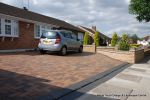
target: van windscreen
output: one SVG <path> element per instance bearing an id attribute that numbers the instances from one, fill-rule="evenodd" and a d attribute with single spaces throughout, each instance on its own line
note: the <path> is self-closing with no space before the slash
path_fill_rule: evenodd
<path id="1" fill-rule="evenodd" d="M 55 39 L 56 39 L 58 34 L 57 32 L 49 31 L 51 32 L 46 32 L 41 35 L 41 39 L 42 38 Z"/>

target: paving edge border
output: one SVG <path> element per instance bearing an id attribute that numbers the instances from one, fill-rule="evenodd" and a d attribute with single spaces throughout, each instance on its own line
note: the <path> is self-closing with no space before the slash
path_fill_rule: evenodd
<path id="1" fill-rule="evenodd" d="M 68 95 L 69 94 L 82 88 L 88 85 L 101 79 L 114 72 L 122 68 L 123 67 L 124 67 L 130 64 L 130 63 L 125 62 L 125 63 L 119 65 L 115 67 L 105 71 L 101 73 L 95 75 L 89 78 L 75 84 L 69 86 L 64 89 L 63 89 L 59 91 L 54 91 L 54 95 L 55 94 L 58 94 L 54 96 L 56 97 L 53 99 L 59 99 L 63 97 Z"/>

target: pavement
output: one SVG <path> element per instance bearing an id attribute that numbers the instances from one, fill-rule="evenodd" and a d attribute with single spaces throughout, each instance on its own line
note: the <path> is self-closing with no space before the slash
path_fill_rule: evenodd
<path id="1" fill-rule="evenodd" d="M 103 78 L 94 82 L 89 85 L 84 87 L 69 95 L 62 98 L 60 99 L 63 100 L 69 100 L 69 98 L 75 99 L 78 100 L 150 100 L 150 61 L 150 57 L 146 57 L 141 63 L 129 65 L 123 68 L 123 67 L 110 74 Z M 77 94 L 82 93 L 82 95 L 79 95 Z"/>

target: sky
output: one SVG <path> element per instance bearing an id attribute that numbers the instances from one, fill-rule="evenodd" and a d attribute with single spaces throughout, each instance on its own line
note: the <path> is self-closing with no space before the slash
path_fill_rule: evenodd
<path id="1" fill-rule="evenodd" d="M 60 19 L 77 26 L 78 25 L 80 25 L 88 27 L 96 26 L 98 31 L 99 31 L 111 37 L 114 32 L 117 32 L 119 36 L 120 35 L 123 33 L 132 34 L 136 34 L 140 37 L 143 37 L 147 35 L 150 35 L 150 23 L 142 22 L 141 23 L 136 20 L 135 15 L 132 15 L 128 13 L 128 6 L 130 2 L 130 0 L 29 0 L 29 10 L 35 12 L 46 15 L 52 17 Z M 0 2 L 1 2 L 18 7 L 22 8 L 24 6 L 28 7 L 28 0 L 0 0 Z"/>

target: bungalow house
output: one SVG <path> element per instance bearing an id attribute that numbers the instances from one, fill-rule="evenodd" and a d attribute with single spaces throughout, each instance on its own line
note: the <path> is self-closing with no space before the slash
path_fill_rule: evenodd
<path id="1" fill-rule="evenodd" d="M 142 40 L 138 40 L 137 42 L 138 44 L 142 44 L 144 46 L 150 46 L 150 35 L 148 36 L 143 37 L 143 39 Z"/>
<path id="2" fill-rule="evenodd" d="M 87 32 L 88 32 L 90 37 L 89 38 L 89 44 L 92 44 L 94 42 L 93 38 L 96 31 L 99 32 L 100 42 L 99 40 L 100 46 L 107 46 L 107 41 L 109 44 L 111 40 L 112 39 L 102 33 L 96 30 L 96 26 L 92 26 L 92 28 L 91 29 L 83 26 L 78 26 L 82 31 Z"/>
<path id="3" fill-rule="evenodd" d="M 29 10 L 25 8 L 23 9 L 12 6 L 2 3 L 0 3 L 0 50 L 18 50 L 33 49 L 37 48 L 40 36 L 43 32 L 50 30 L 59 29 L 63 29 L 72 31 L 78 34 L 79 32 L 79 38 L 80 38 L 84 37 L 82 36 L 83 31 L 77 27 L 74 26 L 64 21 L 54 18 L 43 15 L 30 11 Z"/>

